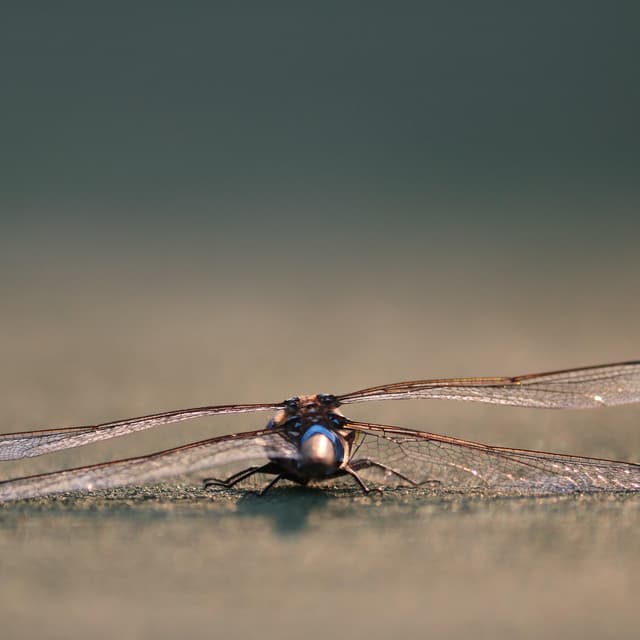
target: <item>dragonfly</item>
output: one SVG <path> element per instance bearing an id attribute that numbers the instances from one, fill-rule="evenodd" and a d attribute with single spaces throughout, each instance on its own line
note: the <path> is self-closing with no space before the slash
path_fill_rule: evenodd
<path id="1" fill-rule="evenodd" d="M 0 460 L 25 459 L 191 419 L 220 415 L 270 411 L 274 414 L 263 429 L 220 436 L 141 456 L 0 481 L 0 502 L 72 492 L 88 492 L 130 485 L 142 485 L 200 473 L 205 487 L 227 489 L 263 476 L 271 477 L 260 493 L 264 493 L 283 479 L 301 485 L 320 486 L 348 480 L 367 493 L 387 487 L 420 487 L 459 491 L 472 489 L 532 495 L 577 492 L 640 492 L 640 464 L 627 462 L 490 445 L 429 432 L 348 419 L 340 408 L 349 404 L 383 400 L 448 399 L 531 408 L 562 409 L 586 409 L 640 402 L 640 360 L 511 377 L 485 377 L 419 380 L 381 385 L 340 395 L 324 394 L 297 396 L 275 403 L 216 405 L 177 410 L 99 424 L 0 434 Z M 236 464 L 243 468 L 225 478 L 203 477 L 204 472 Z"/>

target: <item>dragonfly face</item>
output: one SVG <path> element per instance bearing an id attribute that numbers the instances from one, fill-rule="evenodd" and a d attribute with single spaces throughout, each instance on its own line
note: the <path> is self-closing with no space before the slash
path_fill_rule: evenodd
<path id="1" fill-rule="evenodd" d="M 289 398 L 283 403 L 284 407 L 268 424 L 269 429 L 284 429 L 285 433 L 298 448 L 298 457 L 297 461 L 272 457 L 272 462 L 282 468 L 283 477 L 305 484 L 309 481 L 325 479 L 339 473 L 347 463 L 354 433 L 343 428 L 346 422 L 345 416 L 338 410 L 339 402 L 334 395 L 323 394 Z"/>

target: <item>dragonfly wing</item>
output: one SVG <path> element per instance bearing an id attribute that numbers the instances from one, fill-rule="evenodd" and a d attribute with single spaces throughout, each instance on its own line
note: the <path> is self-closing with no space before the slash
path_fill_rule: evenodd
<path id="1" fill-rule="evenodd" d="M 265 463 L 274 458 L 281 460 L 297 459 L 297 447 L 280 432 L 274 429 L 223 436 L 194 443 L 149 455 L 15 479 L 0 482 L 0 502 L 51 495 L 72 491 L 89 491 L 131 485 L 139 485 L 153 483 L 172 477 L 185 475 L 240 461 L 261 461 Z"/>
<path id="2" fill-rule="evenodd" d="M 247 404 L 243 405 L 232 405 L 210 406 L 172 411 L 112 422 L 95 425 L 39 430 L 5 434 L 0 435 L 0 460 L 14 460 L 38 456 L 56 451 L 93 443 L 166 424 L 215 415 L 265 411 L 273 411 L 280 408 L 281 404 Z"/>
<path id="3" fill-rule="evenodd" d="M 526 407 L 549 408 L 590 408 L 640 402 L 640 361 L 615 364 L 511 377 L 443 379 L 439 380 L 419 380 L 379 386 L 361 390 L 338 397 L 339 401 L 344 404 L 367 401 L 401 399 L 452 399 Z"/>
<path id="4" fill-rule="evenodd" d="M 349 421 L 345 427 L 358 431 L 350 460 L 351 464 L 364 460 L 371 460 L 380 463 L 420 484 L 435 481 L 435 487 L 451 490 L 476 489 L 521 494 L 547 494 L 571 492 L 614 491 L 640 491 L 640 465 L 601 459 L 491 446 L 441 435 L 368 423 Z M 398 477 L 387 471 L 373 467 L 360 473 L 382 484 L 399 484 Z"/>

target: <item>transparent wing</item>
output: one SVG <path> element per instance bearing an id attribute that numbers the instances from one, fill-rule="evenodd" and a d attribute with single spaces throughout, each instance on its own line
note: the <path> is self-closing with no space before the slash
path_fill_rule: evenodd
<path id="1" fill-rule="evenodd" d="M 214 415 L 266 411 L 274 411 L 282 406 L 278 404 L 254 404 L 209 406 L 178 410 L 100 424 L 20 432 L 0 435 L 0 460 L 13 460 L 27 458 L 88 444 L 156 427 L 161 425 Z"/>
<path id="2" fill-rule="evenodd" d="M 273 429 L 224 436 L 194 443 L 149 455 L 15 479 L 0 482 L 0 502 L 51 495 L 72 491 L 89 491 L 129 485 L 138 485 L 158 482 L 167 478 L 189 474 L 236 462 L 253 460 L 267 463 L 272 456 L 281 459 L 297 459 L 297 447 L 280 432 Z"/>
<path id="3" fill-rule="evenodd" d="M 401 399 L 453 399 L 516 406 L 546 408 L 588 408 L 640 402 L 640 362 L 622 363 L 511 377 L 498 377 L 420 380 L 377 386 L 338 396 L 339 401 L 344 404 L 367 401 Z"/>
<path id="4" fill-rule="evenodd" d="M 546 494 L 570 492 L 615 491 L 640 491 L 640 465 L 601 459 L 491 446 L 441 435 L 368 423 L 348 421 L 346 427 L 357 431 L 358 435 L 350 460 L 351 465 L 368 460 L 380 463 L 419 484 L 435 481 L 437 488 L 456 490 L 478 489 L 521 494 Z M 358 472 L 381 484 L 404 484 L 392 473 L 373 466 Z"/>

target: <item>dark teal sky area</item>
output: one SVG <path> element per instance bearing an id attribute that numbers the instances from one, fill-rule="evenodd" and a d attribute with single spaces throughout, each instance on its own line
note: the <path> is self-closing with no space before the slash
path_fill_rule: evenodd
<path id="1" fill-rule="evenodd" d="M 8 213 L 79 206 L 93 212 L 103 207 L 162 207 L 170 212 L 185 202 L 260 204 L 264 209 L 297 207 L 302 202 L 354 204 L 373 209 L 452 199 L 468 201 L 506 194 L 554 197 L 638 199 L 640 85 L 637 80 L 640 10 L 635 2 L 469 2 L 177 3 L 140 1 L 131 3 L 16 3 L 3 9 L 0 30 L 2 208 Z"/>

